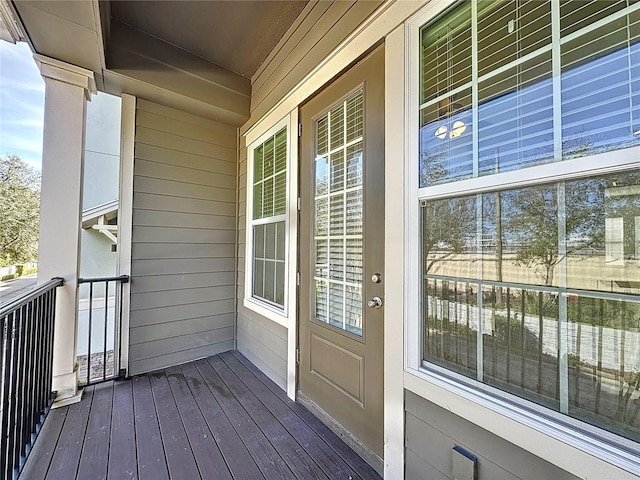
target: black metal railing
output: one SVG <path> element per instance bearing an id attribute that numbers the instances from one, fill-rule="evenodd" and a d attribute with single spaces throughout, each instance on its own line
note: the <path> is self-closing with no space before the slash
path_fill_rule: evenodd
<path id="1" fill-rule="evenodd" d="M 63 278 L 54 278 L 0 308 L 0 322 L 2 326 L 2 349 L 0 353 L 0 385 L 2 400 L 0 415 L 0 480 L 13 479 L 17 476 L 53 402 L 56 393 L 52 391 L 53 349 L 56 299 L 56 288 L 63 284 Z"/>
<path id="2" fill-rule="evenodd" d="M 86 278 L 78 278 L 78 284 L 80 288 L 78 316 L 78 348 L 77 361 L 79 368 L 78 380 L 80 386 L 86 386 L 121 377 L 125 374 L 121 369 L 121 353 L 120 342 L 122 323 L 122 297 L 124 284 L 129 282 L 129 277 L 125 275 L 116 277 Z"/>

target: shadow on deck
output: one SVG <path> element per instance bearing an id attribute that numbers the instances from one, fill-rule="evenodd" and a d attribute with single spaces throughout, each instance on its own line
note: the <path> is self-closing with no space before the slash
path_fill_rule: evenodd
<path id="1" fill-rule="evenodd" d="M 51 411 L 22 472 L 20 480 L 58 479 L 62 480 L 111 479 L 187 480 L 206 479 L 379 479 L 379 475 L 338 437 L 301 405 L 288 399 L 285 393 L 238 352 L 227 352 L 213 357 L 120 381 L 106 383 L 86 388 L 81 402 Z"/>

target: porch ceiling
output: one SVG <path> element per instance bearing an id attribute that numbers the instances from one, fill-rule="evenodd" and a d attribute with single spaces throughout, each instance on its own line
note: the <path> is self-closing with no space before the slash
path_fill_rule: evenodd
<path id="1" fill-rule="evenodd" d="M 298 1 L 195 1 L 188 0 L 176 1 L 139 1 L 120 0 L 111 2 L 111 17 L 134 28 L 165 41 L 247 78 L 251 78 L 270 52 L 303 9 L 308 0 Z"/>
<path id="2" fill-rule="evenodd" d="M 114 94 L 127 93 L 232 125 L 240 126 L 249 118 L 251 78 L 304 8 L 309 0 L 245 1 L 205 1 L 183 0 L 164 1 L 96 0 L 85 1 L 63 0 L 9 0 L 17 18 L 25 29 L 27 39 L 35 52 L 94 71 L 99 90 Z"/>

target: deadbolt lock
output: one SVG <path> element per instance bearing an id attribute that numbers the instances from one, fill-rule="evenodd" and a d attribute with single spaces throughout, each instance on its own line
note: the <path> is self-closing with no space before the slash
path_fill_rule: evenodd
<path id="1" fill-rule="evenodd" d="M 382 274 L 378 273 L 374 273 L 371 277 L 371 281 L 376 284 L 378 284 L 382 282 Z"/>

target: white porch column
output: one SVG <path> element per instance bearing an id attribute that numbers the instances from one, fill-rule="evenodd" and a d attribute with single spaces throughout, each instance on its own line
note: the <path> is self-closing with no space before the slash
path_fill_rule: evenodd
<path id="1" fill-rule="evenodd" d="M 54 277 L 64 277 L 64 286 L 57 291 L 57 298 L 53 361 L 53 389 L 57 391 L 56 403 L 71 403 L 77 398 L 76 345 L 77 315 L 77 280 L 79 273 L 83 164 L 84 151 L 86 102 L 96 90 L 93 72 L 61 61 L 35 54 L 34 58 L 45 81 L 45 101 L 40 220 L 38 270 L 38 283 L 45 282 Z"/>

